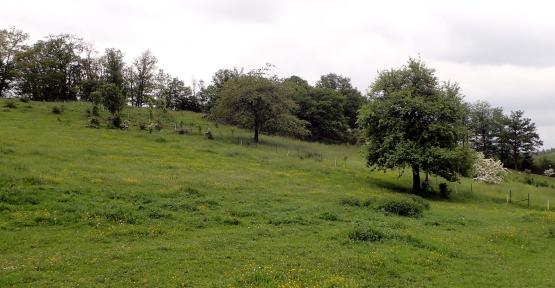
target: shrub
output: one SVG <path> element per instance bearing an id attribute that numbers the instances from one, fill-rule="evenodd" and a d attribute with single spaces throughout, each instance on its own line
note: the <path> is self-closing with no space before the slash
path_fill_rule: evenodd
<path id="1" fill-rule="evenodd" d="M 110 121 L 113 128 L 121 128 L 122 122 L 121 118 L 120 116 L 116 114 L 117 115 L 113 115 L 113 117 L 111 117 Z"/>
<path id="2" fill-rule="evenodd" d="M 323 212 L 319 217 L 320 219 L 328 221 L 338 221 L 339 219 L 339 217 L 335 214 L 331 212 Z"/>
<path id="3" fill-rule="evenodd" d="M 223 224 L 230 225 L 239 225 L 240 223 L 240 221 L 236 218 L 227 217 L 223 220 Z"/>
<path id="4" fill-rule="evenodd" d="M 555 175 L 555 170 L 552 168 L 548 168 L 550 169 L 546 169 L 544 172 L 544 176 L 550 177 L 554 177 Z"/>
<path id="5" fill-rule="evenodd" d="M 139 129 L 142 130 L 146 130 L 147 129 L 147 125 L 144 123 L 139 123 Z"/>
<path id="6" fill-rule="evenodd" d="M 87 127 L 91 128 L 95 128 L 96 129 L 100 128 L 100 122 L 98 118 L 96 117 L 91 117 L 89 120 Z"/>
<path id="7" fill-rule="evenodd" d="M 22 103 L 26 103 L 30 102 L 30 99 L 27 97 L 20 97 L 19 99 Z"/>
<path id="8" fill-rule="evenodd" d="M 162 129 L 161 124 L 156 122 L 153 122 L 151 123 L 147 126 L 145 127 L 148 129 L 149 133 L 152 133 L 154 130 L 159 131 Z"/>
<path id="9" fill-rule="evenodd" d="M 181 128 L 177 128 L 176 133 L 182 135 L 190 134 L 190 130 L 184 127 L 179 127 Z"/>
<path id="10" fill-rule="evenodd" d="M 92 109 L 92 116 L 94 116 L 98 117 L 99 115 L 99 109 L 97 105 L 94 105 Z"/>
<path id="11" fill-rule="evenodd" d="M 361 227 L 359 226 L 349 232 L 348 236 L 351 241 L 364 242 L 378 242 L 383 240 L 387 238 L 385 233 L 381 231 L 371 227 Z"/>
<path id="12" fill-rule="evenodd" d="M 451 191 L 446 183 L 440 183 L 439 186 L 439 190 L 441 197 L 445 198 L 449 198 Z"/>
<path id="13" fill-rule="evenodd" d="M 503 165 L 500 160 L 489 159 L 485 158 L 483 153 L 477 153 L 477 158 L 474 165 L 474 180 L 478 182 L 482 182 L 492 184 L 497 184 L 501 183 L 509 172 Z"/>
<path id="14" fill-rule="evenodd" d="M 406 217 L 412 217 L 417 218 L 422 216 L 424 207 L 418 203 L 412 200 L 408 199 L 388 199 L 383 201 L 377 208 L 384 212 Z"/>
<path id="15" fill-rule="evenodd" d="M 17 106 L 14 101 L 9 101 L 5 103 L 4 106 L 6 108 L 12 109 L 16 109 L 17 107 Z"/>
<path id="16" fill-rule="evenodd" d="M 414 202 L 418 205 L 424 210 L 428 210 L 430 207 L 429 202 L 427 201 L 423 198 L 417 195 L 409 195 L 408 197 Z"/>
<path id="17" fill-rule="evenodd" d="M 52 109 L 52 113 L 54 114 L 58 114 L 58 115 L 63 113 L 64 109 L 63 110 L 63 106 L 53 106 Z"/>
<path id="18" fill-rule="evenodd" d="M 205 132 L 205 136 L 207 139 L 212 140 L 214 139 L 214 136 L 212 132 L 210 131 L 212 130 L 209 130 Z"/>
<path id="19" fill-rule="evenodd" d="M 366 207 L 370 206 L 372 201 L 371 199 L 363 200 L 354 197 L 350 197 L 348 198 L 344 198 L 340 200 L 340 204 L 348 206 L 359 207 Z"/>

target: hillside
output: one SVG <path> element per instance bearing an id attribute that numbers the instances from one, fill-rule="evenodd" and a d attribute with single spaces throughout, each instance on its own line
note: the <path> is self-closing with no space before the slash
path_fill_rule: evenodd
<path id="1" fill-rule="evenodd" d="M 138 123 L 148 121 L 147 110 L 127 109 L 125 115 L 132 123 L 129 131 L 86 128 L 88 105 L 83 103 L 15 103 L 17 108 L 5 108 L 6 100 L 0 101 L 0 287 L 20 286 L 205 287 L 554 287 L 555 243 L 555 213 L 546 211 L 548 199 L 555 206 L 555 180 L 545 177 L 512 173 L 506 183 L 496 186 L 472 183 L 467 179 L 449 185 L 453 192 L 450 200 L 424 200 L 430 207 L 418 218 L 387 214 L 376 208 L 389 199 L 423 202 L 407 195 L 411 173 L 369 171 L 358 147 L 310 143 L 279 137 L 262 136 L 260 145 L 250 144 L 248 131 L 214 124 L 194 113 L 176 112 L 156 116 L 164 120 L 165 128 L 151 133 L 138 129 Z M 181 123 L 190 130 L 188 135 L 176 134 L 172 123 Z M 370 238 L 352 237 L 361 231 L 374 231 Z M 54 105 L 64 107 L 62 115 L 51 113 Z M 209 128 L 216 138 L 210 141 L 203 134 Z M 505 203 L 510 190 L 514 204 Z M 528 192 L 531 196 L 531 208 L 527 203 Z M 443 181 L 432 178 L 434 186 Z"/>

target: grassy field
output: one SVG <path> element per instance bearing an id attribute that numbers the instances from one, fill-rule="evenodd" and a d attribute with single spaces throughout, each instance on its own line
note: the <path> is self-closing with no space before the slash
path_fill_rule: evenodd
<path id="1" fill-rule="evenodd" d="M 27 287 L 361 287 L 555 287 L 555 213 L 546 211 L 548 199 L 555 206 L 555 182 L 550 178 L 513 173 L 506 183 L 497 186 L 472 183 L 467 179 L 449 185 L 453 192 L 450 200 L 425 200 L 430 205 L 421 217 L 404 217 L 385 213 L 376 207 L 389 200 L 420 201 L 409 197 L 410 173 L 369 171 L 359 148 L 311 143 L 278 137 L 263 136 L 260 145 L 249 143 L 249 132 L 211 123 L 197 114 L 183 112 L 158 115 L 167 123 L 161 132 L 140 131 L 137 124 L 149 118 L 147 110 L 127 110 L 124 114 L 132 123 L 129 131 L 86 128 L 88 104 L 66 103 L 62 114 L 52 114 L 52 107 L 61 103 L 15 103 L 17 108 L 5 108 L 6 100 L 0 100 L 0 287 L 20 286 Z M 179 123 L 189 128 L 191 135 L 177 135 L 172 123 Z M 203 134 L 208 128 L 215 134 L 215 140 L 206 139 Z M 514 204 L 506 204 L 509 190 Z M 436 186 L 442 179 L 431 178 Z M 527 202 L 528 192 L 531 196 L 531 208 Z"/>

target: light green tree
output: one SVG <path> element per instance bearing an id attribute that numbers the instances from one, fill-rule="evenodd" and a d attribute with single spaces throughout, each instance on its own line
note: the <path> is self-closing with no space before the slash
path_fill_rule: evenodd
<path id="1" fill-rule="evenodd" d="M 217 95 L 215 104 L 211 111 L 211 116 L 220 121 L 245 128 L 252 129 L 254 142 L 259 142 L 259 133 L 264 132 L 279 134 L 306 134 L 305 122 L 298 119 L 291 114 L 296 107 L 296 105 L 290 96 L 282 91 L 279 81 L 273 77 L 269 78 L 256 72 L 252 72 L 226 80 Z"/>

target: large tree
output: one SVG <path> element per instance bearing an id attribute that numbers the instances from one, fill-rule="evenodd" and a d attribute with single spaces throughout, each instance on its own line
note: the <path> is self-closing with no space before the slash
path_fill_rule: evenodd
<path id="1" fill-rule="evenodd" d="M 199 84 L 199 88 L 198 97 L 203 106 L 203 112 L 209 113 L 212 108 L 215 104 L 220 91 L 223 87 L 226 82 L 232 79 L 234 79 L 244 74 L 243 69 L 232 68 L 234 69 L 220 69 L 213 74 L 211 84 L 205 87 L 203 80 Z"/>
<path id="2" fill-rule="evenodd" d="M 0 30 L 0 97 L 3 97 L 10 89 L 14 80 L 17 76 L 16 57 L 17 54 L 25 49 L 24 43 L 28 38 L 28 34 L 14 28 L 8 30 L 4 29 Z"/>
<path id="3" fill-rule="evenodd" d="M 169 83 L 165 92 L 166 100 L 169 105 L 168 107 L 174 110 L 185 110 L 197 112 L 200 112 L 202 108 L 198 98 L 194 96 L 191 88 L 185 85 L 183 81 L 177 78 L 173 78 Z"/>
<path id="4" fill-rule="evenodd" d="M 129 90 L 132 92 L 131 97 L 132 103 L 137 107 L 142 107 L 148 100 L 148 98 L 152 96 L 151 94 L 155 88 L 155 77 L 157 69 L 157 58 L 148 49 L 133 61 L 133 70 L 128 72 L 127 79 L 134 82 L 126 85 L 133 88 Z"/>
<path id="5" fill-rule="evenodd" d="M 541 147 L 543 144 L 536 130 L 535 122 L 534 124 L 530 118 L 525 118 L 523 111 L 518 110 L 516 111 L 511 111 L 511 115 L 505 119 L 505 126 L 501 134 L 500 141 L 502 146 L 511 153 L 511 158 L 514 169 L 519 169 L 519 162 L 522 157 L 530 157 L 533 152 L 537 151 L 537 148 Z"/>
<path id="6" fill-rule="evenodd" d="M 471 131 L 471 135 L 470 139 L 475 150 L 483 153 L 486 158 L 491 158 L 497 155 L 499 151 L 498 146 L 499 138 L 503 128 L 505 117 L 501 108 L 493 107 L 488 103 L 484 101 L 478 101 L 469 105 L 469 117 L 468 126 Z"/>
<path id="7" fill-rule="evenodd" d="M 123 52 L 121 50 L 113 48 L 107 48 L 103 57 L 101 61 L 103 68 L 104 80 L 108 83 L 116 85 L 119 89 L 123 89 L 124 81 L 123 70 L 125 65 Z"/>
<path id="8" fill-rule="evenodd" d="M 348 116 L 347 118 L 344 113 L 344 107 L 346 104 L 346 97 L 336 90 L 329 88 L 315 88 L 309 85 L 307 81 L 297 76 L 292 76 L 283 81 L 284 92 L 291 94 L 298 107 L 295 114 L 300 119 L 304 120 L 308 123 L 307 127 L 310 132 L 309 139 L 314 141 L 337 142 L 347 142 L 349 134 Z"/>
<path id="9" fill-rule="evenodd" d="M 70 100 L 76 100 L 79 90 L 79 85 L 83 78 L 81 67 L 81 59 L 80 55 L 83 51 L 84 47 L 83 43 L 81 39 L 71 35 L 62 34 L 49 36 L 44 40 L 37 41 L 34 45 L 25 51 L 18 54 L 18 68 L 20 75 L 19 88 L 22 94 L 29 94 L 35 100 L 51 101 Z"/>
<path id="10" fill-rule="evenodd" d="M 418 193 L 422 189 L 420 173 L 439 175 L 451 181 L 455 181 L 460 173 L 465 174 L 470 170 L 472 153 L 470 149 L 461 145 L 468 132 L 465 125 L 466 110 L 457 85 L 448 83 L 440 83 L 436 77 L 434 69 L 428 68 L 421 60 L 409 59 L 407 65 L 400 68 L 380 72 L 369 92 L 369 101 L 361 110 L 358 122 L 364 132 L 367 145 L 367 161 L 369 166 L 380 169 L 392 169 L 398 167 L 411 167 L 413 178 L 412 192 Z"/>
<path id="11" fill-rule="evenodd" d="M 352 86 L 350 78 L 339 75 L 332 73 L 321 76 L 320 80 L 316 83 L 316 87 L 332 89 L 337 91 L 345 97 L 345 102 L 343 106 L 344 114 L 347 118 L 348 124 L 350 128 L 355 128 L 357 119 L 358 111 L 362 105 L 366 102 L 366 98 L 362 96 L 362 95 L 357 89 Z"/>
<path id="12" fill-rule="evenodd" d="M 268 78 L 256 73 L 249 73 L 226 80 L 221 89 L 219 89 L 216 102 L 211 111 L 212 117 L 223 122 L 247 128 L 252 130 L 254 134 L 253 138 L 254 142 L 259 142 L 259 136 L 260 132 L 299 134 L 305 133 L 304 123 L 292 115 L 292 112 L 295 108 L 295 103 L 287 93 L 283 93 L 280 88 L 280 83 L 274 78 Z"/>

